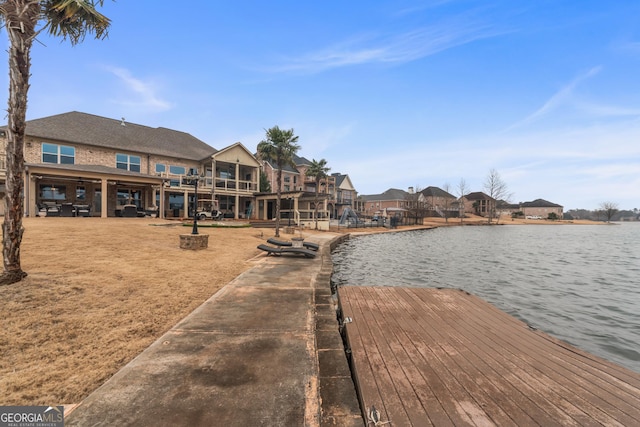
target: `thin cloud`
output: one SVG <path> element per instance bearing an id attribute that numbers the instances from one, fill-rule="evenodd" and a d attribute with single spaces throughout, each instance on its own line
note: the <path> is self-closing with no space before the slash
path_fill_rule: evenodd
<path id="1" fill-rule="evenodd" d="M 546 101 L 544 105 L 534 112 L 522 120 L 508 127 L 505 131 L 509 131 L 515 128 L 523 126 L 531 123 L 548 114 L 567 102 L 570 98 L 577 86 L 585 80 L 590 78 L 598 74 L 602 69 L 601 65 L 593 68 L 587 72 L 578 76 L 562 88 Z"/>
<path id="2" fill-rule="evenodd" d="M 577 107 L 581 110 L 593 115 L 601 117 L 609 117 L 636 116 L 640 116 L 640 109 L 615 106 L 611 105 L 584 103 L 580 103 Z"/>
<path id="3" fill-rule="evenodd" d="M 123 105 L 140 107 L 156 111 L 166 111 L 172 108 L 172 104 L 160 98 L 157 94 L 157 89 L 152 83 L 143 81 L 133 76 L 129 70 L 117 67 L 106 67 L 106 70 L 120 79 L 125 85 L 128 95 L 132 95 L 130 99 L 125 101 L 115 101 Z"/>
<path id="4" fill-rule="evenodd" d="M 399 64 L 414 61 L 452 48 L 479 40 L 496 36 L 504 33 L 482 24 L 450 21 L 434 26 L 422 28 L 396 35 L 385 37 L 363 36 L 293 59 L 273 69 L 277 72 L 292 72 L 315 73 L 337 68 L 373 63 L 388 64 Z"/>

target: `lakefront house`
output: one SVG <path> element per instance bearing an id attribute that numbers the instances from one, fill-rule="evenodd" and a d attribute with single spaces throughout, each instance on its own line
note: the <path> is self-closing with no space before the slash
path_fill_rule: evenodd
<path id="1" fill-rule="evenodd" d="M 281 196 L 281 219 L 295 225 L 315 226 L 317 217 L 318 228 L 328 230 L 330 218 L 339 218 L 346 208 L 353 208 L 357 193 L 348 175 L 337 173 L 330 174 L 320 179 L 317 191 L 316 190 L 316 178 L 305 174 L 313 162 L 304 157 L 293 155 L 294 165 L 284 165 L 282 169 Z M 258 211 L 258 218 L 264 220 L 272 220 L 276 214 L 275 205 L 277 197 L 277 165 L 265 159 L 262 163 L 263 172 L 270 186 L 270 191 L 256 194 L 256 203 Z"/>
<path id="2" fill-rule="evenodd" d="M 99 217 L 155 215 L 164 218 L 185 218 L 191 216 L 197 181 L 198 199 L 209 200 L 228 218 L 248 218 L 252 216 L 255 200 L 254 194 L 259 190 L 260 162 L 240 142 L 218 150 L 189 134 L 161 127 L 155 128 L 79 112 L 70 112 L 28 121 L 26 125 L 24 154 L 25 158 L 25 216 L 90 216 Z M 0 184 L 4 190 L 6 173 L 4 162 L 0 165 Z M 6 127 L 0 129 L 0 137 L 4 141 L 0 158 L 4 159 L 4 150 L 6 146 Z"/>

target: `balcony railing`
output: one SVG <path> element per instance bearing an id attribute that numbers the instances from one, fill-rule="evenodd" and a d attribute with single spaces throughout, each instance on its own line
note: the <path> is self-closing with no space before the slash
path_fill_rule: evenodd
<path id="1" fill-rule="evenodd" d="M 240 180 L 219 178 L 215 178 L 215 186 L 216 190 L 224 190 L 241 192 L 245 192 L 249 193 L 257 191 L 257 183 L 255 182 Z"/>

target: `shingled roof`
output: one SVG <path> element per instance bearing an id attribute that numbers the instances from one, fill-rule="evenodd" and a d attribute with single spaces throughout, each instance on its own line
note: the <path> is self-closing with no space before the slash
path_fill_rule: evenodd
<path id="1" fill-rule="evenodd" d="M 463 197 L 470 201 L 473 200 L 494 200 L 493 198 L 486 194 L 482 192 L 472 192 Z"/>
<path id="2" fill-rule="evenodd" d="M 529 202 L 525 202 L 520 204 L 521 207 L 532 207 L 530 208 L 537 207 L 553 207 L 557 208 L 558 207 L 562 207 L 562 206 L 545 200 L 543 199 L 536 199 L 536 200 Z"/>
<path id="3" fill-rule="evenodd" d="M 200 161 L 214 154 L 217 150 L 200 140 L 187 133 L 164 128 L 154 128 L 127 122 L 123 120 L 116 120 L 74 111 L 43 118 L 27 121 L 26 126 L 26 135 L 32 137 L 58 141 L 73 144 L 82 144 L 130 152 L 148 153 L 183 159 Z"/>
<path id="4" fill-rule="evenodd" d="M 430 186 L 419 192 L 421 193 L 426 197 L 448 198 L 452 198 L 456 199 L 456 196 L 453 195 L 444 190 L 443 190 L 438 187 Z"/>
<path id="5" fill-rule="evenodd" d="M 375 201 L 396 200 L 404 200 L 410 194 L 404 190 L 391 188 L 380 194 L 372 195 L 363 195 L 359 197 L 365 201 Z"/>

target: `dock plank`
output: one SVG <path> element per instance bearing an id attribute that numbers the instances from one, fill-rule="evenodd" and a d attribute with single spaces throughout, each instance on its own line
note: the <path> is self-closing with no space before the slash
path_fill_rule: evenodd
<path id="1" fill-rule="evenodd" d="M 340 287 L 338 294 L 342 315 L 354 321 L 345 325 L 345 333 L 351 352 L 351 363 L 362 407 L 367 411 L 373 404 L 380 411 L 382 420 L 391 422 L 393 426 L 508 425 L 621 425 L 640 425 L 640 374 L 599 358 L 534 329 L 481 299 L 460 290 L 388 287 L 352 287 Z"/>

